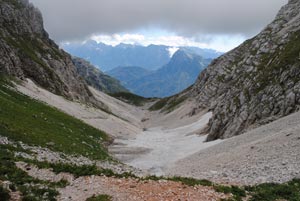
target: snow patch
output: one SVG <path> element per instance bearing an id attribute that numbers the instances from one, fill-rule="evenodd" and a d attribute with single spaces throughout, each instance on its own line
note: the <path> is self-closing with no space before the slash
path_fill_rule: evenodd
<path id="1" fill-rule="evenodd" d="M 133 155 L 132 159 L 128 161 L 123 161 L 134 167 L 149 171 L 149 173 L 159 175 L 163 175 L 166 169 L 172 165 L 179 160 L 191 155 L 199 151 L 207 148 L 221 142 L 221 140 L 217 140 L 212 142 L 205 142 L 207 135 L 201 136 L 197 135 L 197 132 L 205 127 L 209 121 L 213 113 L 210 112 L 205 114 L 197 121 L 188 125 L 180 127 L 173 129 L 162 129 L 161 127 L 151 128 L 145 131 L 138 135 L 133 139 L 118 139 L 114 142 L 118 145 L 114 148 L 120 148 L 120 152 L 126 148 L 127 148 L 127 156 L 129 152 L 129 154 Z M 133 151 L 135 147 L 138 150 L 145 149 L 143 150 L 147 150 L 143 152 Z"/>
<path id="2" fill-rule="evenodd" d="M 170 57 L 171 58 L 175 53 L 176 52 L 180 49 L 177 47 L 171 47 L 167 49 L 169 53 Z"/>

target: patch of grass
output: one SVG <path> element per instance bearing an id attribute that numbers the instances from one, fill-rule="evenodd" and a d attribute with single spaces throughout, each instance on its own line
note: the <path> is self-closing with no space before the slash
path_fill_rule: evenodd
<path id="1" fill-rule="evenodd" d="M 213 184 L 213 183 L 207 180 L 200 180 L 192 178 L 180 177 L 174 177 L 167 179 L 172 181 L 179 182 L 180 182 L 186 185 L 191 186 L 201 185 L 202 186 L 212 186 Z"/>
<path id="2" fill-rule="evenodd" d="M 174 97 L 170 97 L 164 98 L 158 101 L 149 108 L 150 111 L 154 111 L 161 110 L 169 113 L 170 112 L 174 110 L 177 106 L 186 100 L 186 97 L 184 96 L 179 97 L 173 96 Z"/>
<path id="3" fill-rule="evenodd" d="M 9 201 L 10 198 L 9 191 L 5 189 L 1 186 L 0 187 L 0 201 Z"/>
<path id="4" fill-rule="evenodd" d="M 167 103 L 169 99 L 168 98 L 164 98 L 158 101 L 149 108 L 150 111 L 154 111 L 161 110 Z"/>
<path id="5" fill-rule="evenodd" d="M 228 186 L 218 185 L 214 185 L 214 190 L 215 188 L 216 192 L 220 192 L 226 194 L 232 194 L 233 196 L 230 200 L 238 201 L 242 201 L 242 198 L 245 197 L 246 197 L 246 191 L 243 189 L 237 186 Z"/>
<path id="6" fill-rule="evenodd" d="M 139 178 L 133 174 L 129 172 L 125 172 L 121 174 L 114 173 L 112 170 L 108 169 L 100 169 L 95 165 L 82 165 L 80 166 L 73 164 L 55 163 L 43 162 L 35 160 L 20 158 L 18 158 L 18 160 L 23 161 L 27 163 L 35 165 L 39 168 L 43 169 L 47 169 L 51 168 L 54 172 L 58 174 L 64 172 L 70 173 L 74 175 L 75 177 L 86 176 L 97 175 L 99 176 L 104 175 L 108 177 L 125 178 Z"/>
<path id="7" fill-rule="evenodd" d="M 223 74 L 219 75 L 216 79 L 217 79 L 217 81 L 221 82 L 225 82 L 225 77 L 227 77 Z"/>
<path id="8" fill-rule="evenodd" d="M 91 197 L 86 200 L 87 201 L 111 201 L 112 199 L 113 198 L 109 195 L 103 194 L 102 195 L 94 196 Z"/>
<path id="9" fill-rule="evenodd" d="M 253 197 L 249 200 L 252 201 L 271 201 L 282 200 L 295 201 L 299 201 L 300 199 L 300 179 L 295 179 L 291 181 L 283 184 L 277 184 L 273 183 L 261 184 L 256 186 L 250 187 L 246 187 L 246 190 L 250 192 L 250 195 Z"/>
<path id="10" fill-rule="evenodd" d="M 143 178 L 140 179 L 143 180 L 149 180 L 156 181 L 163 180 L 167 180 L 167 178 L 160 176 L 151 175 Z"/>
<path id="11" fill-rule="evenodd" d="M 54 182 L 55 183 L 43 181 L 34 178 L 30 176 L 25 172 L 18 168 L 15 164 L 15 158 L 13 154 L 10 150 L 10 147 L 6 145 L 0 145 L 0 180 L 5 181 L 9 181 L 13 184 L 9 186 L 14 190 L 17 190 L 21 192 L 24 197 L 23 200 L 32 200 L 36 201 L 45 200 L 54 201 L 58 193 L 54 188 L 62 185 L 61 184 Z M 5 190 L 4 195 L 5 197 Z"/>
<path id="12" fill-rule="evenodd" d="M 130 172 L 126 172 L 121 174 L 114 173 L 112 170 L 108 169 L 100 169 L 98 168 L 94 165 L 86 165 L 78 166 L 74 164 L 52 163 L 46 162 L 42 162 L 34 160 L 19 158 L 19 160 L 23 161 L 30 164 L 36 165 L 38 168 L 45 169 L 51 168 L 54 172 L 58 174 L 59 173 L 65 172 L 73 174 L 76 177 L 84 176 L 97 175 L 104 175 L 108 177 L 125 178 L 138 178 L 138 177 Z M 144 181 L 145 180 L 151 180 L 156 181 L 161 180 L 165 180 L 177 182 L 180 182 L 186 185 L 191 186 L 199 185 L 206 186 L 211 186 L 215 185 L 211 182 L 207 180 L 200 180 L 192 178 L 182 177 L 160 177 L 152 175 L 140 179 Z"/>
<path id="13" fill-rule="evenodd" d="M 98 168 L 94 165 L 84 165 L 80 166 L 68 164 L 58 163 L 54 163 L 42 162 L 30 160 L 23 160 L 26 162 L 36 165 L 40 168 L 45 169 L 51 168 L 53 171 L 54 172 L 58 174 L 59 173 L 65 172 L 73 174 L 76 177 L 94 175 L 98 175 L 99 173 L 99 172 Z"/>
<path id="14" fill-rule="evenodd" d="M 261 64 L 258 66 L 259 70 L 259 74 L 257 75 L 259 86 L 256 88 L 255 93 L 258 93 L 264 89 L 271 84 L 275 85 L 276 84 L 280 84 L 278 77 L 280 77 L 283 72 L 290 69 L 291 65 L 300 63 L 300 31 L 296 31 L 298 32 L 291 33 L 291 35 L 288 43 L 284 46 L 282 50 L 278 47 L 274 54 L 266 54 L 262 55 L 261 60 Z M 292 78 L 295 83 L 300 81 L 299 76 L 295 74 Z"/>
<path id="15" fill-rule="evenodd" d="M 92 159 L 105 160 L 110 158 L 103 144 L 108 142 L 109 138 L 105 133 L 94 128 L 56 109 L 39 102 L 19 93 L 12 89 L 7 87 L 1 81 L 0 90 L 0 132 L 2 136 L 5 136 L 14 141 L 21 141 L 30 145 L 46 147 L 53 151 L 62 152 L 71 155 L 81 155 Z"/>
<path id="16" fill-rule="evenodd" d="M 173 111 L 177 106 L 186 100 L 186 97 L 182 96 L 183 97 L 172 99 L 170 102 L 169 101 L 165 110 L 169 112 Z"/>
<path id="17" fill-rule="evenodd" d="M 56 188 L 64 188 L 69 185 L 69 182 L 67 180 L 63 179 L 57 182 L 52 182 L 48 185 L 51 187 Z"/>
<path id="18" fill-rule="evenodd" d="M 177 182 L 181 182 L 183 184 L 190 186 L 202 185 L 203 186 L 213 186 L 213 183 L 207 180 L 200 180 L 192 178 L 182 177 L 158 177 L 154 175 L 152 175 L 141 179 L 144 180 L 151 180 L 156 181 L 161 180 L 165 180 Z"/>
<path id="19" fill-rule="evenodd" d="M 133 105 L 137 106 L 141 106 L 146 102 L 152 100 L 151 98 L 145 98 L 141 96 L 138 96 L 138 95 L 127 92 L 120 92 L 116 93 L 110 93 L 109 95 L 116 98 L 126 102 Z"/>
<path id="20" fill-rule="evenodd" d="M 20 38 L 16 39 L 12 37 L 8 37 L 4 38 L 7 43 L 11 45 L 20 50 L 19 54 L 24 54 L 35 62 L 43 67 L 47 68 L 47 66 L 44 61 L 41 60 L 37 55 L 35 51 L 37 50 L 41 50 L 40 47 L 36 47 L 33 45 L 37 43 L 32 39 L 28 38 L 24 39 L 24 40 Z"/>

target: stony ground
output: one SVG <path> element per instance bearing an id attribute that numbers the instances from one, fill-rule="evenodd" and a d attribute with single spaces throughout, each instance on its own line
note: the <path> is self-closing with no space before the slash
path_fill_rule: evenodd
<path id="1" fill-rule="evenodd" d="M 154 174 L 159 176 L 165 174 L 164 170 L 180 159 L 198 152 L 199 151 L 207 148 L 223 141 L 218 140 L 208 143 L 204 143 L 206 136 L 200 136 L 195 134 L 206 126 L 211 116 L 211 113 L 207 113 L 200 117 L 199 120 L 191 124 L 171 129 L 167 129 L 160 127 L 149 128 L 145 131 L 138 135 L 133 139 L 116 139 L 112 146 L 110 146 L 109 151 L 115 155 L 121 161 L 132 166 L 146 171 L 150 174 Z"/>
<path id="2" fill-rule="evenodd" d="M 68 180 L 69 184 L 67 187 L 59 189 L 60 197 L 59 195 L 58 200 L 65 201 L 83 201 L 94 195 L 106 194 L 112 196 L 113 200 L 118 201 L 122 201 L 135 200 L 139 201 L 143 200 L 152 201 L 166 200 L 174 201 L 172 200 L 207 201 L 215 201 L 229 197 L 223 194 L 215 192 L 212 187 L 198 186 L 192 187 L 184 185 L 179 182 L 168 181 L 164 180 L 154 181 L 139 181 L 138 179 L 124 178 L 120 179 L 112 177 L 100 176 L 88 176 L 76 178 L 73 175 L 65 173 L 55 174 L 50 170 L 46 169 L 39 169 L 22 162 L 18 162 L 17 166 L 28 173 L 32 177 L 42 180 L 56 182 L 62 179 Z"/>
<path id="3" fill-rule="evenodd" d="M 141 176 L 145 176 L 146 172 L 136 168 L 118 162 L 110 161 L 98 161 L 92 160 L 83 156 L 72 156 L 59 152 L 51 151 L 50 149 L 37 146 L 30 146 L 21 142 L 16 143 L 16 142 L 10 140 L 6 137 L 0 136 L 0 145 L 11 145 L 15 146 L 19 145 L 25 150 L 29 151 L 31 154 L 23 152 L 14 152 L 15 156 L 27 159 L 36 160 L 42 162 L 56 163 L 69 164 L 76 164 L 77 166 L 88 165 L 93 165 L 95 164 L 98 168 L 103 169 L 111 169 L 114 173 L 121 174 L 127 172 L 131 172 L 136 175 Z"/>
<path id="4" fill-rule="evenodd" d="M 285 182 L 295 178 L 300 178 L 300 112 L 298 112 L 269 124 L 250 131 L 240 136 L 228 139 L 214 146 L 208 148 L 177 162 L 175 166 L 169 170 L 169 174 L 193 177 L 198 178 L 203 178 L 219 182 L 226 182 L 240 184 L 254 184 L 268 182 Z"/>

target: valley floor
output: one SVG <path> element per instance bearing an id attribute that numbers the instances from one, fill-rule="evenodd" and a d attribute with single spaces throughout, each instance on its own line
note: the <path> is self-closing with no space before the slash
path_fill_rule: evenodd
<path id="1" fill-rule="evenodd" d="M 30 81 L 17 88 L 23 93 L 43 101 L 68 113 L 112 135 L 115 139 L 113 144 L 109 147 L 109 151 L 124 163 L 143 170 L 143 174 L 172 175 L 185 176 L 202 179 L 209 179 L 217 182 L 239 184 L 253 184 L 267 182 L 285 182 L 300 176 L 300 112 L 287 116 L 267 125 L 252 130 L 242 135 L 229 139 L 205 143 L 205 135 L 198 135 L 208 122 L 211 113 L 205 111 L 195 116 L 187 115 L 193 103 L 188 102 L 171 113 L 165 114 L 157 112 L 149 112 L 145 107 L 135 107 L 122 102 L 95 90 L 91 89 L 95 96 L 111 109 L 115 115 L 109 115 L 102 111 L 79 104 L 71 102 L 37 87 Z"/>
<path id="2" fill-rule="evenodd" d="M 164 175 L 166 170 L 177 161 L 193 154 L 201 150 L 222 142 L 219 140 L 213 142 L 205 143 L 206 136 L 200 136 L 195 133 L 204 128 L 208 122 L 209 118 L 211 117 L 211 113 L 206 113 L 197 121 L 191 124 L 176 128 L 168 129 L 161 127 L 148 128 L 133 139 L 116 139 L 109 150 L 120 160 L 132 166 L 140 169 L 147 170 L 149 174 Z"/>

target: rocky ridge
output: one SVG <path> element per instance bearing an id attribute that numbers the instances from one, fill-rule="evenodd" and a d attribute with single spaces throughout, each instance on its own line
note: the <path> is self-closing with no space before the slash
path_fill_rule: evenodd
<path id="1" fill-rule="evenodd" d="M 290 0 L 279 12 L 275 20 L 270 24 L 259 34 L 255 37 L 245 42 L 240 46 L 224 55 L 216 59 L 210 64 L 208 68 L 201 73 L 191 90 L 184 93 L 192 99 L 197 99 L 197 104 L 193 109 L 191 114 L 196 113 L 204 108 L 210 108 L 213 112 L 213 116 L 206 131 L 209 133 L 208 140 L 214 140 L 220 138 L 226 138 L 241 134 L 249 128 L 270 122 L 298 110 L 300 103 L 300 81 L 299 77 L 300 73 L 300 16 L 299 12 L 300 6 L 300 2 L 296 0 Z"/>
<path id="2" fill-rule="evenodd" d="M 44 88 L 52 92 L 63 96 L 72 100 L 77 100 L 85 102 L 89 102 L 93 100 L 92 95 L 88 89 L 84 80 L 79 76 L 73 63 L 70 55 L 59 49 L 59 48 L 49 37 L 43 26 L 43 21 L 41 12 L 26 0 L 0 0 L 0 73 L 6 75 L 21 78 L 19 79 L 29 78 Z"/>
<path id="3" fill-rule="evenodd" d="M 72 57 L 72 60 L 75 65 L 77 69 L 78 74 L 84 78 L 88 84 L 98 90 L 108 93 L 129 92 L 126 88 L 121 85 L 120 81 L 115 79 L 104 73 L 94 66 L 89 62 L 83 59 L 76 57 Z"/>

